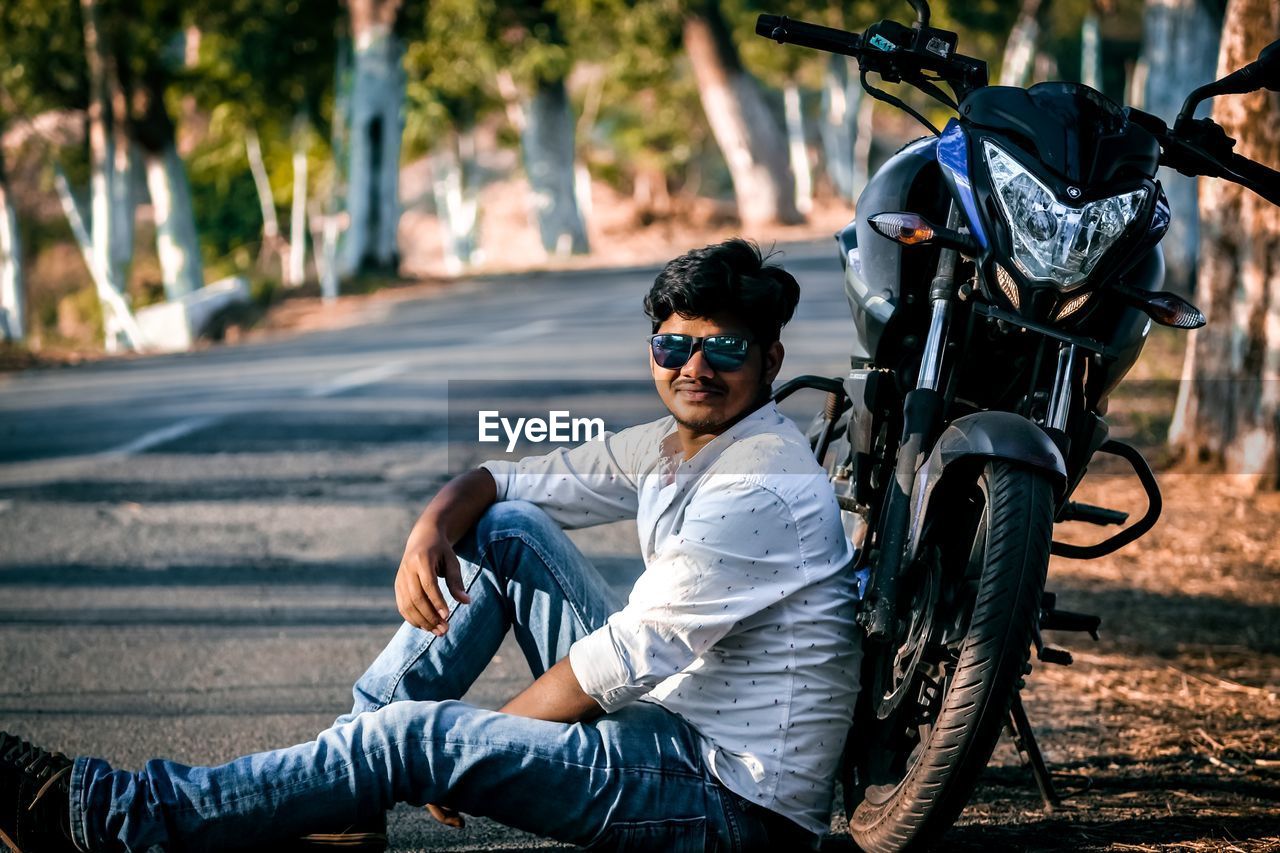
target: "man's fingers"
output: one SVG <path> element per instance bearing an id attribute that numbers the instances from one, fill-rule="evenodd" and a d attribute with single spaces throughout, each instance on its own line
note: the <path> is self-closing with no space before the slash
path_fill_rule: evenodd
<path id="1" fill-rule="evenodd" d="M 417 581 L 429 602 L 422 606 L 434 608 L 437 622 L 435 632 L 439 635 L 444 633 L 447 628 L 447 621 L 449 614 L 448 606 L 439 588 L 434 572 L 428 569 L 424 569 L 417 574 Z"/>
<path id="2" fill-rule="evenodd" d="M 421 587 L 419 578 L 421 573 L 410 565 L 403 564 L 396 582 L 397 603 L 402 616 L 411 624 L 422 630 L 432 631 L 440 635 L 442 620 L 437 610 Z"/>
<path id="3" fill-rule="evenodd" d="M 445 579 L 447 588 L 454 599 L 462 604 L 470 604 L 470 598 L 464 586 L 460 564 L 455 554 L 451 550 L 443 556 L 443 564 L 442 575 Z"/>
<path id="4" fill-rule="evenodd" d="M 445 825 L 458 828 L 464 828 L 465 822 L 461 814 L 455 810 L 448 807 L 429 804 L 425 807 L 434 819 Z"/>

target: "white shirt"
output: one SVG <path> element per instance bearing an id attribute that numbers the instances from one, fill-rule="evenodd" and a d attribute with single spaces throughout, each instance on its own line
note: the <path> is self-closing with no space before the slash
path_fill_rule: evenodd
<path id="1" fill-rule="evenodd" d="M 818 834 L 828 829 L 834 781 L 857 695 L 860 649 L 855 613 L 860 581 L 850 569 L 854 551 L 843 529 L 834 493 L 801 431 L 769 402 L 702 447 L 690 460 L 682 460 L 674 419 L 670 416 L 573 447 L 519 460 L 483 462 L 496 481 L 498 500 L 527 500 L 539 506 L 563 527 L 572 529 L 636 517 L 645 566 L 624 608 L 610 616 L 606 624 L 572 646 L 568 657 L 582 688 L 609 713 L 637 699 L 656 702 L 686 719 L 703 736 L 706 761 L 722 785 Z"/>

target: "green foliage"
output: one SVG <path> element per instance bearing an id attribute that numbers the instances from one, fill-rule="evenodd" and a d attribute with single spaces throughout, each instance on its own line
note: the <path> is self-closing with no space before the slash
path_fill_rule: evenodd
<path id="1" fill-rule="evenodd" d="M 78 3 L 41 0 L 3 0 L 0 7 L 0 128 L 17 114 L 30 118 L 44 110 L 78 107 L 87 101 L 88 82 L 84 64 L 83 31 Z"/>

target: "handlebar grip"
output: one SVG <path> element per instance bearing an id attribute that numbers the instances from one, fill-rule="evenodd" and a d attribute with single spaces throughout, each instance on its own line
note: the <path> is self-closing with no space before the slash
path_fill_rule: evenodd
<path id="1" fill-rule="evenodd" d="M 861 35 L 841 30 L 790 19 L 784 16 L 761 14 L 756 21 L 756 34 L 783 43 L 788 43 L 848 56 L 856 57 L 861 54 Z"/>
<path id="2" fill-rule="evenodd" d="M 1280 172 L 1235 153 L 1233 153 L 1225 165 L 1235 175 L 1243 179 L 1243 184 L 1273 204 L 1280 205 Z"/>

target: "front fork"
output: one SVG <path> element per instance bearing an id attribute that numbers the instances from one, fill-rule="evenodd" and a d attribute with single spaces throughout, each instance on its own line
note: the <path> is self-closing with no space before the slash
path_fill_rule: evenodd
<path id="1" fill-rule="evenodd" d="M 911 515 L 910 500 L 916 473 L 932 446 L 941 425 L 943 399 L 939 389 L 942 380 L 944 355 L 951 312 L 956 290 L 955 273 L 958 262 L 958 252 L 945 247 L 940 253 L 937 271 L 930 288 L 931 320 L 915 388 L 905 396 L 903 428 L 897 452 L 895 470 L 880 527 L 881 532 L 868 606 L 859 613 L 859 622 L 869 640 L 889 640 L 896 635 L 897 587 Z M 953 200 L 948 211 L 947 227 L 955 231 L 961 224 L 960 210 Z"/>

